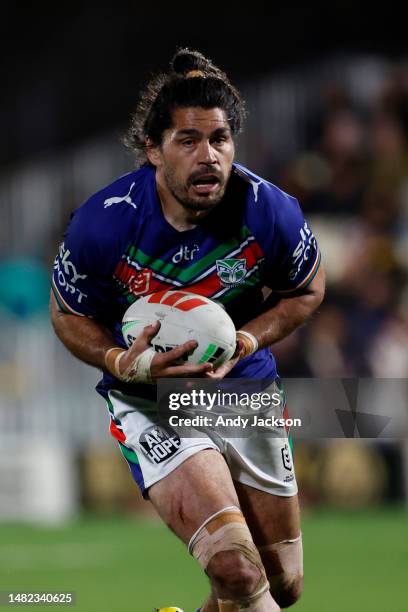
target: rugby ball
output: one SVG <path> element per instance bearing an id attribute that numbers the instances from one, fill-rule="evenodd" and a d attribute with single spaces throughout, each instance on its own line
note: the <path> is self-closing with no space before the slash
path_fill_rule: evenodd
<path id="1" fill-rule="evenodd" d="M 198 364 L 208 362 L 218 366 L 231 358 L 235 351 L 236 345 L 236 330 L 233 322 L 222 306 L 207 298 L 190 292 L 174 290 L 164 290 L 140 298 L 129 307 L 125 313 L 122 322 L 122 333 L 127 346 L 131 346 L 134 341 L 142 332 L 145 326 L 152 324 L 156 321 L 160 321 L 161 326 L 157 334 L 151 341 L 152 347 L 158 352 L 166 352 L 189 340 L 196 340 L 198 345 L 192 353 L 183 359 L 189 363 Z"/>

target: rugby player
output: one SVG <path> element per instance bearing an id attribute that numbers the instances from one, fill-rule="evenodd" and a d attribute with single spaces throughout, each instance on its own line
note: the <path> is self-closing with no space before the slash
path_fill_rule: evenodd
<path id="1" fill-rule="evenodd" d="M 302 544 L 296 482 L 290 448 L 279 438 L 215 438 L 210 436 L 182 438 L 175 444 L 163 444 L 169 434 L 155 422 L 155 382 L 162 377 L 250 378 L 277 379 L 276 364 L 269 347 L 303 324 L 323 301 L 324 276 L 317 244 L 296 200 L 235 161 L 235 137 L 240 132 L 245 115 L 243 98 L 223 71 L 197 51 L 182 49 L 175 54 L 167 73 L 154 78 L 141 96 L 127 136 L 127 143 L 135 152 L 140 166 L 95 194 L 74 212 L 54 265 L 51 317 L 57 335 L 75 357 L 104 371 L 97 389 L 109 405 L 111 429 L 144 497 L 152 503 L 165 523 L 186 545 L 211 580 L 211 593 L 200 612 L 259 612 L 279 610 L 296 602 L 302 590 Z M 194 339 L 165 353 L 155 353 L 150 344 L 159 328 L 159 322 L 147 327 L 128 349 L 121 334 L 121 319 L 128 306 L 141 296 L 168 289 L 180 288 L 215 299 L 224 305 L 238 329 L 236 355 L 215 371 L 211 363 L 180 365 L 180 358 L 196 348 Z M 159 454 L 148 453 L 147 436 L 161 446 Z M 273 302 L 264 305 L 262 288 L 272 289 Z"/>

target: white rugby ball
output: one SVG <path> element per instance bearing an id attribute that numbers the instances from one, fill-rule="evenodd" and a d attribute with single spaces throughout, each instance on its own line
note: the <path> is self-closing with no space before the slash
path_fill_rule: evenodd
<path id="1" fill-rule="evenodd" d="M 122 334 L 129 347 L 142 332 L 145 326 L 152 324 L 156 321 L 160 321 L 161 326 L 157 334 L 151 341 L 152 347 L 158 352 L 166 352 L 189 340 L 196 340 L 198 344 L 196 348 L 184 361 L 194 364 L 199 364 L 208 361 L 216 367 L 231 358 L 235 351 L 236 345 L 236 331 L 233 321 L 221 306 L 208 298 L 190 292 L 174 290 L 164 290 L 140 298 L 129 307 L 125 313 L 122 322 Z"/>

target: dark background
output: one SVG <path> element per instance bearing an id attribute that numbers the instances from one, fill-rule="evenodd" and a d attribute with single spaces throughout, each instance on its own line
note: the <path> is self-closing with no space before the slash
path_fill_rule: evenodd
<path id="1" fill-rule="evenodd" d="M 363 6 L 354 2 L 329 3 L 322 5 L 315 3 L 285 3 L 284 7 L 271 8 L 271 2 L 229 3 L 179 3 L 168 6 L 163 3 L 119 2 L 113 3 L 75 2 L 35 3 L 4 1 L 0 10 L 0 78 L 2 94 L 0 100 L 0 163 L 14 161 L 89 137 L 101 131 L 125 124 L 132 110 L 141 84 L 145 83 L 151 73 L 167 68 L 168 63 L 177 46 L 189 46 L 200 49 L 229 73 L 238 85 L 244 81 L 327 56 L 352 54 L 357 52 L 380 53 L 396 60 L 406 52 L 406 22 L 393 6 Z"/>

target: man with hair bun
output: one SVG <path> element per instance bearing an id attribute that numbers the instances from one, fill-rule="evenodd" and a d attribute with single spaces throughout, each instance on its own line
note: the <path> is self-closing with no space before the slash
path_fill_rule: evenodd
<path id="1" fill-rule="evenodd" d="M 211 580 L 211 593 L 200 612 L 262 612 L 283 609 L 298 601 L 302 586 L 302 547 L 297 489 L 291 449 L 283 435 L 227 438 L 204 431 L 201 437 L 182 438 L 157 461 L 147 454 L 143 442 L 149 433 L 159 441 L 167 435 L 157 422 L 155 380 L 171 377 L 270 379 L 279 388 L 275 362 L 269 347 L 303 324 L 321 304 L 324 292 L 324 275 L 317 243 L 295 199 L 234 161 L 236 135 L 241 131 L 245 115 L 244 101 L 225 73 L 199 52 L 181 48 L 174 56 L 168 72 L 154 77 L 140 97 L 125 142 L 135 153 L 139 167 L 91 196 L 73 215 L 55 261 L 51 305 L 52 321 L 58 337 L 77 358 L 104 371 L 96 390 L 107 400 L 111 422 L 110 427 L 144 497 L 151 502 L 170 529 L 183 541 Z M 219 301 L 231 316 L 238 331 L 236 355 L 215 370 L 210 362 L 194 365 L 179 360 L 197 347 L 194 339 L 165 353 L 152 353 L 150 343 L 161 325 L 157 322 L 147 327 L 128 349 L 121 334 L 121 320 L 128 306 L 140 297 L 160 291 L 180 288 Z M 272 299 L 263 300 L 264 289 L 271 291 Z"/>

